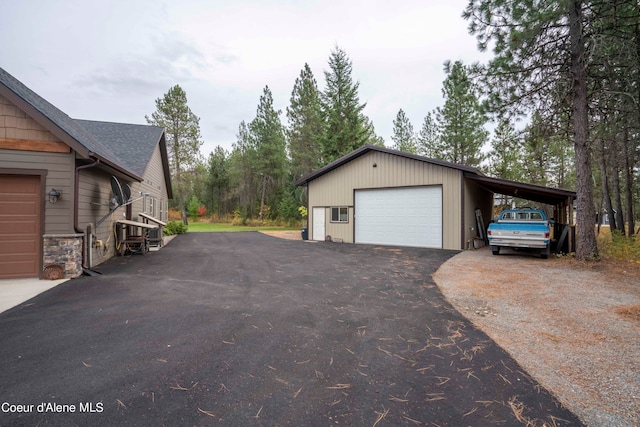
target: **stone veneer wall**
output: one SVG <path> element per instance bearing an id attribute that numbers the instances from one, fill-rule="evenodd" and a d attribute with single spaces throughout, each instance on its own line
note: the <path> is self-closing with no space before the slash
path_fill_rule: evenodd
<path id="1" fill-rule="evenodd" d="M 51 234 L 42 236 L 44 240 L 43 249 L 43 267 L 52 264 L 58 264 L 63 266 L 64 270 L 65 278 L 72 278 L 79 277 L 83 272 L 82 266 L 83 250 L 83 234 Z"/>

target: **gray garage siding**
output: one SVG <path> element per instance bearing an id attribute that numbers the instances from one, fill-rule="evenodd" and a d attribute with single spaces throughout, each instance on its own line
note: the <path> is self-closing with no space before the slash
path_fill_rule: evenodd
<path id="1" fill-rule="evenodd" d="M 19 170 L 30 169 L 47 171 L 45 186 L 45 194 L 53 188 L 62 191 L 62 195 L 56 204 L 45 203 L 45 228 L 42 234 L 64 234 L 73 233 L 72 215 L 73 209 L 73 189 L 74 153 L 54 153 L 16 150 L 0 150 L 0 168 L 6 169 L 5 173 L 11 174 L 11 170 Z"/>

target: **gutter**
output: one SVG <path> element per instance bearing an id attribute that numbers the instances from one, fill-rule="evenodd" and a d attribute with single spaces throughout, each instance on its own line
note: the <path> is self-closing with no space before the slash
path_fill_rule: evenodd
<path id="1" fill-rule="evenodd" d="M 87 235 L 85 230 L 81 230 L 78 226 L 79 214 L 78 212 L 79 208 L 79 174 L 80 170 L 86 169 L 98 166 L 100 161 L 97 157 L 94 162 L 90 164 L 79 166 L 75 168 L 74 185 L 74 206 L 73 208 L 74 222 L 73 226 L 76 233 L 82 234 L 86 237 L 82 240 L 83 242 L 82 255 L 82 265 L 83 271 L 87 271 L 89 267 L 87 267 L 86 262 L 90 248 L 90 244 L 87 240 Z"/>

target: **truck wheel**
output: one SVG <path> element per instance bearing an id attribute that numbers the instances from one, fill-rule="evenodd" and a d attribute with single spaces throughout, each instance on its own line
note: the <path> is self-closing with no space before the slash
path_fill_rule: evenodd
<path id="1" fill-rule="evenodd" d="M 550 243 L 545 249 L 541 249 L 540 251 L 540 255 L 542 259 L 547 259 L 550 253 Z"/>
<path id="2" fill-rule="evenodd" d="M 491 250 L 494 256 L 495 255 L 499 255 L 500 249 L 500 247 L 498 246 L 491 246 Z"/>

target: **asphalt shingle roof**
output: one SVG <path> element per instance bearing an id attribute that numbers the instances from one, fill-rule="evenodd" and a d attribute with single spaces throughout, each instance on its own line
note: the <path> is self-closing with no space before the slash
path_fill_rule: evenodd
<path id="1" fill-rule="evenodd" d="M 143 175 L 152 155 L 162 136 L 164 128 L 156 126 L 117 123 L 83 120 L 74 120 L 79 124 L 94 137 L 97 141 L 103 145 L 108 145 L 111 150 L 119 159 L 120 165 L 133 172 L 139 176 Z"/>
<path id="2" fill-rule="evenodd" d="M 24 109 L 47 129 L 86 158 L 96 156 L 112 166 L 140 180 L 155 149 L 162 137 L 163 128 L 156 126 L 138 125 L 119 123 L 113 123 L 73 119 L 0 67 L 0 93 L 4 93 L 12 101 L 16 102 L 20 108 Z"/>
<path id="3" fill-rule="evenodd" d="M 121 159 L 107 146 L 100 142 L 75 120 L 47 101 L 9 74 L 4 69 L 0 68 L 0 83 L 31 107 L 35 112 L 40 114 L 77 143 L 83 147 L 89 152 L 94 153 L 106 160 L 118 165 L 122 165 Z M 56 129 L 48 129 L 59 137 L 61 132 L 56 132 Z"/>

